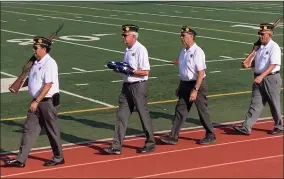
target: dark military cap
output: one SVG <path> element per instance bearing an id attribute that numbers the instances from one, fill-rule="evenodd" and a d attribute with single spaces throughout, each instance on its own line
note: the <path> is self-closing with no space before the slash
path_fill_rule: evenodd
<path id="1" fill-rule="evenodd" d="M 189 26 L 182 26 L 181 31 L 181 33 L 190 33 L 194 35 L 195 37 L 197 34 L 195 30 L 194 30 Z"/>
<path id="2" fill-rule="evenodd" d="M 138 32 L 139 27 L 135 25 L 131 24 L 124 24 L 126 25 L 122 25 L 122 30 L 123 32 L 127 32 L 131 31 Z"/>
<path id="3" fill-rule="evenodd" d="M 264 32 L 268 31 L 272 32 L 273 30 L 273 25 L 268 23 L 261 23 L 260 26 L 259 32 Z"/>
<path id="4" fill-rule="evenodd" d="M 37 36 L 33 38 L 34 45 L 43 45 L 47 47 L 51 46 L 52 43 L 51 40 L 48 39 L 44 37 L 40 36 Z"/>

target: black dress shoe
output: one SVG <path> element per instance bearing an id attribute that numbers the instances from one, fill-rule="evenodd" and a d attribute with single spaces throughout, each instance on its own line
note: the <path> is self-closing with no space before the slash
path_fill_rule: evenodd
<path id="1" fill-rule="evenodd" d="M 52 160 L 45 161 L 43 165 L 44 166 L 54 166 L 62 164 L 65 164 L 65 160 L 63 158 L 60 162 L 56 162 Z"/>
<path id="2" fill-rule="evenodd" d="M 6 160 L 5 163 L 6 168 L 7 166 L 10 167 L 17 167 L 24 168 L 25 166 L 25 164 L 18 161 L 19 160 L 13 159 L 9 159 L 11 160 Z"/>
<path id="3" fill-rule="evenodd" d="M 161 141 L 167 144 L 177 145 L 176 144 L 178 143 L 178 139 L 173 137 L 169 135 L 165 135 L 167 136 L 161 136 L 160 139 Z"/>
<path id="4" fill-rule="evenodd" d="M 145 146 L 142 148 L 137 149 L 137 153 L 149 153 L 155 151 L 155 146 L 147 147 L 149 146 Z"/>
<path id="5" fill-rule="evenodd" d="M 121 150 L 120 149 L 116 149 L 112 147 L 108 147 L 110 148 L 104 148 L 103 151 L 105 154 L 111 154 L 120 155 L 121 154 Z"/>
<path id="6" fill-rule="evenodd" d="M 250 131 L 249 133 L 245 128 L 237 126 L 234 126 L 233 129 L 237 132 L 244 135 L 250 135 Z"/>
<path id="7" fill-rule="evenodd" d="M 278 128 L 274 128 L 274 129 L 268 132 L 268 134 L 274 135 L 279 134 L 283 132 L 284 131 Z"/>
<path id="8" fill-rule="evenodd" d="M 216 138 L 215 135 L 206 135 L 206 137 L 200 140 L 199 143 L 199 144 L 204 145 L 206 145 L 211 144 L 216 142 Z"/>

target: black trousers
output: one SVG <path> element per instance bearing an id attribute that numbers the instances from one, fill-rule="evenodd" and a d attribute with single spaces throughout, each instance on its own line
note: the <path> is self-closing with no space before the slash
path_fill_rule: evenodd
<path id="1" fill-rule="evenodd" d="M 179 98 L 175 109 L 175 116 L 173 122 L 173 124 L 170 135 L 175 138 L 178 138 L 179 133 L 185 121 L 192 106 L 193 102 L 189 100 L 191 91 L 193 90 L 196 83 L 196 81 L 191 81 L 187 82 L 181 81 L 178 93 Z M 202 83 L 199 89 L 196 100 L 194 102 L 198 111 L 199 117 L 202 125 L 206 131 L 206 135 L 214 135 L 214 131 L 209 112 L 208 107 L 208 89 L 205 78 L 204 78 Z"/>

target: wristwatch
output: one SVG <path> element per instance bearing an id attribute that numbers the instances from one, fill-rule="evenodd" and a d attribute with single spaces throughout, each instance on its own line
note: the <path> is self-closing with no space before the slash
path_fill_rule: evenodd
<path id="1" fill-rule="evenodd" d="M 194 87 L 194 90 L 198 91 L 198 88 L 196 87 Z"/>

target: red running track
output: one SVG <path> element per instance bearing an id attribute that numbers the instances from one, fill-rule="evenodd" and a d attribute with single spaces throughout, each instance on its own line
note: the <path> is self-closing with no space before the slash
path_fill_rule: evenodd
<path id="1" fill-rule="evenodd" d="M 204 137 L 204 130 L 197 130 L 185 131 L 181 133 L 178 145 L 161 145 L 157 137 L 157 144 L 156 151 L 148 154 L 136 154 L 136 148 L 144 145 L 144 138 L 133 138 L 125 140 L 122 155 L 101 155 L 99 151 L 104 147 L 108 145 L 107 142 L 93 143 L 87 146 L 76 146 L 64 148 L 65 164 L 53 167 L 46 167 L 42 166 L 43 160 L 50 159 L 52 154 L 48 150 L 32 152 L 26 164 L 26 168 L 11 168 L 1 167 L 1 177 L 6 178 L 105 178 L 172 178 L 210 178 L 214 177 L 223 178 L 283 178 L 283 135 L 272 136 L 265 133 L 269 130 L 273 128 L 273 121 L 264 121 L 256 124 L 251 136 L 238 135 L 229 127 L 216 128 L 217 143 L 209 145 L 197 145 L 195 141 Z M 8 156 L 1 156 L 3 158 Z"/>

